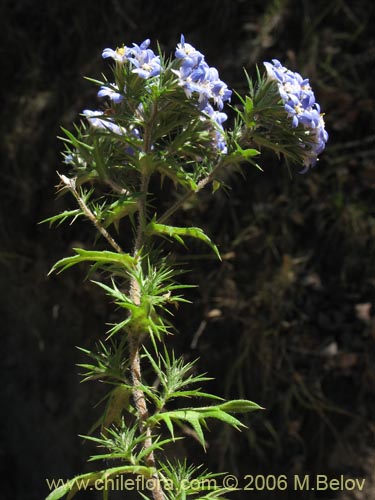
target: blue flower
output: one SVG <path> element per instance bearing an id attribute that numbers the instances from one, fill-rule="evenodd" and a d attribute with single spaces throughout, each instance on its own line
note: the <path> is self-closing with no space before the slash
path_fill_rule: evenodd
<path id="1" fill-rule="evenodd" d="M 175 54 L 176 59 L 181 59 L 184 61 L 183 64 L 186 68 L 190 66 L 191 67 L 198 66 L 200 62 L 204 60 L 203 54 L 198 51 L 191 45 L 185 42 L 184 35 L 181 35 L 180 43 L 178 44 L 176 49 Z"/>
<path id="2" fill-rule="evenodd" d="M 285 110 L 292 121 L 292 127 L 295 128 L 301 125 L 305 130 L 307 141 L 302 146 L 304 149 L 303 155 L 304 159 L 305 171 L 316 164 L 318 155 L 324 150 L 328 137 L 325 127 L 323 116 L 320 111 L 320 105 L 316 102 L 314 93 L 309 83 L 309 79 L 304 79 L 299 73 L 291 71 L 282 65 L 277 59 L 273 59 L 272 63 L 268 62 L 264 62 L 269 79 L 277 83 L 280 96 L 283 102 Z"/>
<path id="3" fill-rule="evenodd" d="M 124 98 L 124 96 L 118 92 L 115 92 L 119 90 L 116 84 L 110 84 L 110 87 L 105 86 L 101 86 L 99 91 L 97 95 L 99 96 L 97 97 L 108 97 L 112 102 L 116 103 L 116 104 L 121 102 Z"/>
<path id="4" fill-rule="evenodd" d="M 114 50 L 110 48 L 107 48 L 103 50 L 102 55 L 103 58 L 111 58 L 120 63 L 124 63 L 128 58 L 131 49 L 125 46 L 122 47 L 115 50 Z"/>
<path id="5" fill-rule="evenodd" d="M 93 128 L 96 128 L 108 130 L 118 135 L 124 135 L 125 131 L 124 129 L 115 123 L 114 123 L 112 119 L 107 117 L 102 111 L 84 110 L 82 113 L 87 119 L 90 124 Z"/>
<path id="6" fill-rule="evenodd" d="M 128 61 L 136 68 L 131 71 L 137 74 L 142 78 L 146 79 L 160 74 L 161 66 L 160 60 L 160 56 L 156 56 L 152 50 L 148 48 L 151 40 L 147 39 L 139 45 L 133 43 L 133 47 L 129 49 L 127 57 Z"/>
<path id="7" fill-rule="evenodd" d="M 138 74 L 141 78 L 145 79 L 159 75 L 161 70 L 160 56 L 156 56 L 151 49 L 147 49 L 141 51 L 134 54 L 134 57 L 129 58 L 129 61 L 136 67 L 131 72 Z"/>

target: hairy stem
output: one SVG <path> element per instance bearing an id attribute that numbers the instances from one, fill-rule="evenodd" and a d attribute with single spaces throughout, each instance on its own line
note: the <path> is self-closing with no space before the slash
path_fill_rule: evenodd
<path id="1" fill-rule="evenodd" d="M 86 216 L 94 225 L 99 232 L 118 253 L 123 253 L 123 251 L 119 245 L 103 226 L 100 223 L 93 213 L 86 204 L 82 197 L 79 194 L 76 188 L 75 178 L 67 178 L 66 176 L 58 174 L 61 180 L 65 187 L 69 189 L 77 200 L 79 206 Z"/>
<path id="2" fill-rule="evenodd" d="M 105 180 L 105 183 L 116 193 L 122 195 L 126 195 L 130 193 L 126 190 L 126 189 L 119 185 L 114 181 L 113 181 L 109 178 Z"/>
<path id="3" fill-rule="evenodd" d="M 139 418 L 140 430 L 146 434 L 146 438 L 144 442 L 144 449 L 150 449 L 152 444 L 151 428 L 146 424 L 149 414 L 146 399 L 143 391 L 141 387 L 142 383 L 142 377 L 140 355 L 140 349 L 141 345 L 140 338 L 140 332 L 136 331 L 129 331 L 130 367 L 131 375 L 133 386 L 133 397 L 135 405 Z M 150 175 L 142 175 L 141 186 L 141 195 L 138 201 L 138 224 L 134 252 L 134 256 L 138 256 L 145 242 L 145 229 L 147 222 L 146 205 L 147 193 Z M 166 500 L 164 496 L 157 473 L 153 476 L 152 495 L 154 500 Z M 139 305 L 141 300 L 139 285 L 134 277 L 130 284 L 130 297 L 135 304 Z M 152 450 L 147 454 L 145 460 L 148 467 L 155 467 L 155 458 Z"/>

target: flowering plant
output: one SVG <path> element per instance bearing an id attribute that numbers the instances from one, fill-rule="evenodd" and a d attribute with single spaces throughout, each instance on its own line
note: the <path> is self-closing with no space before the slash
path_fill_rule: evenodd
<path id="1" fill-rule="evenodd" d="M 218 419 L 238 429 L 245 427 L 235 415 L 260 409 L 256 403 L 246 400 L 226 401 L 214 394 L 203 392 L 199 385 L 209 378 L 196 372 L 195 363 L 186 362 L 167 349 L 166 338 L 173 328 L 169 320 L 173 307 L 186 300 L 179 292 L 188 285 L 176 283 L 177 270 L 172 267 L 170 257 L 160 246 L 160 237 L 182 243 L 189 238 L 201 239 L 220 258 L 219 250 L 200 227 L 175 227 L 168 222 L 174 214 L 191 197 L 211 183 L 214 193 L 222 184 L 220 174 L 223 170 L 246 163 L 259 167 L 255 160 L 261 154 L 257 149 L 267 148 L 291 161 L 308 167 L 313 166 L 327 139 L 319 108 L 307 81 L 282 67 L 279 62 L 266 63 L 267 74 L 258 77 L 254 84 L 248 76 L 249 94 L 244 97 L 237 94 L 240 104 L 232 108 L 237 116 L 232 131 L 222 127 L 228 117 L 223 110 L 234 94 L 220 78 L 217 69 L 208 65 L 203 54 L 187 43 L 182 35 L 173 58 L 168 59 L 150 49 L 150 41 L 103 51 L 102 57 L 113 61 L 111 80 L 90 80 L 99 86 L 98 96 L 103 102 L 100 110 L 83 110 L 83 118 L 72 132 L 64 129 L 64 163 L 71 168 L 70 176 L 60 175 L 60 191 L 73 194 L 78 207 L 47 219 L 51 223 L 84 217 L 92 223 L 105 245 L 104 249 L 88 250 L 76 247 L 74 255 L 59 260 L 51 270 L 60 272 L 82 262 L 90 263 L 89 276 L 95 276 L 94 283 L 103 289 L 122 312 L 119 321 L 111 326 L 106 339 L 93 351 L 82 349 L 91 361 L 80 365 L 85 371 L 83 381 L 100 380 L 108 385 L 103 415 L 92 431 L 99 429 L 99 435 L 85 436 L 103 450 L 89 460 L 103 460 L 114 465 L 75 478 L 53 491 L 47 499 L 72 498 L 78 491 L 78 479 L 94 486 L 98 480 L 122 474 L 134 474 L 146 478 L 149 492 L 138 492 L 143 499 L 219 499 L 232 490 L 217 483 L 208 487 L 204 480 L 216 476 L 182 462 L 169 462 L 163 455 L 164 447 L 182 438 L 182 429 L 190 426 L 190 432 L 205 449 L 208 421 Z M 167 186 L 173 197 L 167 209 L 160 215 L 155 207 L 158 184 Z M 123 237 L 124 221 L 128 217 L 134 232 L 133 242 Z M 186 400 L 193 401 L 197 398 L 211 400 L 211 404 L 181 404 Z M 109 492 L 106 487 L 102 496 L 107 500 Z M 187 486 L 194 477 L 194 489 Z M 142 366 L 149 368 L 146 377 Z"/>

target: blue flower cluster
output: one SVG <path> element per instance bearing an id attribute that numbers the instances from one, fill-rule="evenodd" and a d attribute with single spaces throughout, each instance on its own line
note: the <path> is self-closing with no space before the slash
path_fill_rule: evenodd
<path id="1" fill-rule="evenodd" d="M 181 41 L 177 46 L 175 57 L 182 61 L 179 71 L 174 71 L 179 77 L 179 83 L 184 89 L 189 98 L 193 92 L 198 93 L 199 99 L 199 105 L 201 110 L 205 110 L 209 100 L 211 98 L 221 112 L 225 101 L 230 101 L 232 93 L 224 82 L 220 80 L 217 69 L 209 66 L 205 61 L 204 56 L 191 45 L 185 42 L 183 34 L 181 36 Z"/>
<path id="2" fill-rule="evenodd" d="M 179 70 L 174 70 L 175 74 L 179 77 L 179 85 L 183 87 L 186 94 L 189 98 L 195 93 L 198 94 L 198 107 L 214 122 L 215 128 L 216 146 L 221 153 L 227 153 L 227 148 L 222 124 L 227 120 L 227 115 L 221 112 L 225 102 L 230 100 L 232 93 L 224 82 L 220 80 L 217 69 L 213 67 L 209 67 L 205 60 L 204 55 L 186 42 L 182 34 L 181 39 L 176 49 L 175 54 L 176 59 L 181 60 L 181 65 Z M 209 102 L 211 99 L 220 111 L 215 111 Z"/>
<path id="3" fill-rule="evenodd" d="M 323 151 L 328 138 L 328 134 L 325 127 L 323 116 L 320 112 L 320 105 L 316 102 L 314 93 L 311 88 L 308 79 L 304 79 L 299 73 L 291 71 L 284 67 L 277 59 L 273 59 L 272 63 L 268 62 L 264 62 L 266 69 L 269 78 L 277 82 L 279 91 L 284 107 L 288 114 L 292 119 L 292 126 L 296 127 L 301 124 L 305 129 L 308 139 L 307 143 L 303 145 L 304 149 L 304 164 L 307 169 L 315 165 L 319 154 Z"/>
<path id="4" fill-rule="evenodd" d="M 178 84 L 184 88 L 186 95 L 190 98 L 194 94 L 198 95 L 198 107 L 203 112 L 202 119 L 207 119 L 213 134 L 213 144 L 220 153 L 227 153 L 227 147 L 224 130 L 222 125 L 227 119 L 227 115 L 222 112 L 225 102 L 230 101 L 232 93 L 224 82 L 220 80 L 217 69 L 208 66 L 203 55 L 191 45 L 185 42 L 183 34 L 176 50 L 175 56 L 180 62 L 179 70 L 171 70 L 179 77 Z M 133 72 L 141 78 L 146 79 L 160 75 L 161 69 L 161 59 L 149 47 L 151 40 L 147 39 L 139 45 L 133 43 L 132 47 L 124 46 L 115 50 L 109 48 L 103 49 L 102 58 L 110 58 L 121 64 L 130 63 Z M 92 127 L 105 129 L 119 135 L 124 135 L 125 130 L 117 125 L 111 117 L 105 115 L 100 111 L 83 110 L 83 113 Z M 110 83 L 99 88 L 98 97 L 105 97 L 115 104 L 119 104 L 124 99 L 126 88 L 119 89 L 116 84 Z"/>
<path id="5" fill-rule="evenodd" d="M 102 58 L 111 58 L 120 63 L 124 63 L 128 61 L 134 66 L 133 73 L 138 74 L 141 78 L 146 79 L 160 74 L 161 68 L 160 56 L 156 56 L 152 50 L 148 48 L 151 40 L 147 39 L 139 45 L 133 43 L 133 47 L 130 48 L 125 46 L 115 50 L 108 48 L 104 49 L 102 53 Z"/>

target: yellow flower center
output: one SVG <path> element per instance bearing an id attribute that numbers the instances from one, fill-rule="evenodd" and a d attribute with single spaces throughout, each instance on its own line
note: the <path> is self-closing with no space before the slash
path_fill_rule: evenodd
<path id="1" fill-rule="evenodd" d="M 121 56 L 123 56 L 125 53 L 126 47 L 124 46 L 120 48 L 118 48 L 116 49 L 116 53 Z"/>

